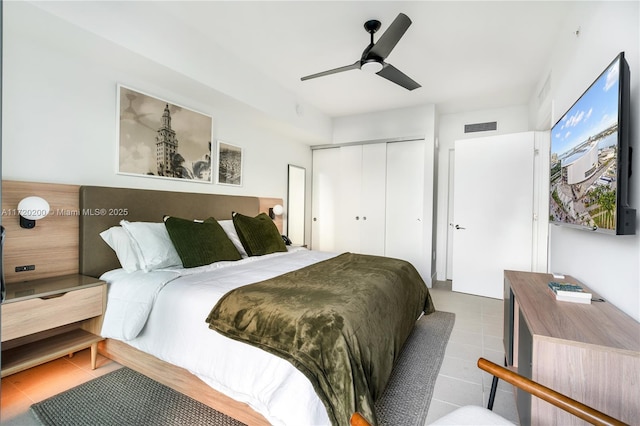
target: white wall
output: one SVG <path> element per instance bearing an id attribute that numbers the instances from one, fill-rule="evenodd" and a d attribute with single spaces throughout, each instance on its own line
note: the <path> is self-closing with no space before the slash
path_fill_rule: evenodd
<path id="1" fill-rule="evenodd" d="M 169 2 L 123 1 L 115 2 L 73 1 L 40 1 L 34 2 L 40 8 L 106 40 L 110 41 L 154 62 L 162 64 L 179 73 L 213 88 L 268 115 L 275 121 L 286 123 L 304 130 L 304 136 L 315 143 L 324 143 L 331 138 L 331 119 L 255 68 L 249 67 L 239 58 L 213 42 L 193 43 L 202 37 L 189 23 L 176 18 L 170 8 L 163 6 Z"/>
<path id="2" fill-rule="evenodd" d="M 299 142 L 307 136 L 298 129 L 277 120 L 175 70 L 82 29 L 27 3 L 7 1 L 4 5 L 2 179 L 48 182 L 233 194 L 287 198 L 287 163 L 311 169 L 311 147 Z M 128 176 L 116 174 L 116 83 L 121 84 L 212 116 L 214 141 L 218 139 L 244 147 L 244 174 L 242 188 L 192 182 Z"/>
<path id="3" fill-rule="evenodd" d="M 441 280 L 446 280 L 447 258 L 448 208 L 449 197 L 453 197 L 452 188 L 449 188 L 449 156 L 455 145 L 455 140 L 522 132 L 528 130 L 528 110 L 526 106 L 515 106 L 505 108 L 453 114 L 441 114 L 439 120 L 437 163 L 437 199 L 436 238 L 437 242 L 436 253 L 436 279 Z M 470 133 L 464 133 L 464 124 L 470 124 L 497 121 L 497 131 Z"/>
<path id="4" fill-rule="evenodd" d="M 543 87 L 548 75 L 551 74 L 549 95 L 541 104 L 535 96 L 532 100 L 530 118 L 532 127 L 539 126 L 547 111 L 551 111 L 551 122 L 555 123 L 600 74 L 617 55 L 620 51 L 624 51 L 631 70 L 631 143 L 634 148 L 633 160 L 634 170 L 631 180 L 629 202 L 633 208 L 640 211 L 640 2 L 625 2 L 581 3 L 581 7 L 573 14 L 560 34 L 555 50 L 551 52 L 547 72 L 540 80 L 538 87 Z M 549 270 L 572 275 L 599 293 L 607 300 L 640 322 L 640 230 L 633 236 L 612 236 L 565 228 L 551 225 L 549 235 Z M 574 34 L 579 28 L 579 35 Z M 640 222 L 637 214 L 636 223 Z"/>
<path id="5" fill-rule="evenodd" d="M 418 106 L 364 114 L 337 117 L 333 119 L 333 143 L 342 143 L 377 140 L 386 140 L 400 138 L 418 137 L 422 138 L 430 132 L 433 138 L 434 120 L 434 105 L 429 105 Z"/>

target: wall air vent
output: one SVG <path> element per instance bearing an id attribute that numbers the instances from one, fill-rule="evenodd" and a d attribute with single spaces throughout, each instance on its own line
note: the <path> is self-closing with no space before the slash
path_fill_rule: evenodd
<path id="1" fill-rule="evenodd" d="M 468 124 L 464 125 L 464 133 L 482 132 L 487 131 L 492 131 L 497 130 L 497 122 L 492 122 L 478 123 L 472 124 Z"/>

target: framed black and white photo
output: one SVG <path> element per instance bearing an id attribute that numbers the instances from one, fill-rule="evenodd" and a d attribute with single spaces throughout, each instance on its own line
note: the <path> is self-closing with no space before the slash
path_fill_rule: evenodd
<path id="1" fill-rule="evenodd" d="M 213 183 L 212 164 L 212 117 L 118 84 L 118 173 L 169 179 L 177 179 L 208 183 Z"/>
<path id="2" fill-rule="evenodd" d="M 242 169 L 243 157 L 242 148 L 222 141 L 218 141 L 218 162 L 217 183 L 225 185 L 229 185 L 242 186 Z"/>

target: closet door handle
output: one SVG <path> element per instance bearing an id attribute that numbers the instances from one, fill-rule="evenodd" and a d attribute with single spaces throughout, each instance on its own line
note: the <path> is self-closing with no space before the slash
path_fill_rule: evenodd
<path id="1" fill-rule="evenodd" d="M 357 216 L 356 215 L 355 220 L 359 220 L 359 216 Z"/>
<path id="2" fill-rule="evenodd" d="M 363 216 L 363 220 L 367 220 L 366 216 Z"/>

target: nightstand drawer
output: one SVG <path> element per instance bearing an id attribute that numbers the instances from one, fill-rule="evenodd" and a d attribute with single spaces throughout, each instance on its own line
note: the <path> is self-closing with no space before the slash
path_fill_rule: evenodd
<path id="1" fill-rule="evenodd" d="M 100 285 L 83 289 L 71 291 L 41 298 L 36 298 L 10 303 L 3 303 L 2 308 L 1 337 L 2 341 L 10 340 L 101 315 L 103 314 L 103 286 Z"/>

